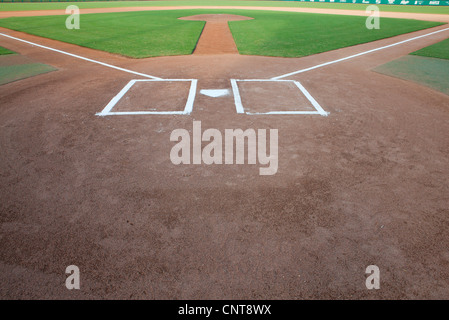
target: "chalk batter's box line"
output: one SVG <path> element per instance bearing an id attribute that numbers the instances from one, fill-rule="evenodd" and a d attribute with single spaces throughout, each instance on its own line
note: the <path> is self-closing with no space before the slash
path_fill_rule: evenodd
<path id="1" fill-rule="evenodd" d="M 98 116 L 121 115 L 187 115 L 192 112 L 197 89 L 197 79 L 134 79 L 129 82 L 106 106 L 102 111 L 96 114 Z M 115 112 L 111 111 L 115 106 L 122 98 L 131 88 L 136 82 L 183 82 L 190 81 L 191 83 L 187 100 L 185 107 L 183 111 L 137 111 Z"/>
<path id="2" fill-rule="evenodd" d="M 295 115 L 300 114 L 305 115 L 307 114 L 312 115 L 317 114 L 323 116 L 327 116 L 328 114 L 313 97 L 302 85 L 299 81 L 291 80 L 283 80 L 261 79 L 231 79 L 231 84 L 233 92 L 235 105 L 236 107 L 236 112 L 240 114 L 243 113 L 250 115 Z M 314 107 L 316 111 L 280 111 L 258 112 L 248 112 L 244 110 L 240 93 L 238 86 L 238 82 L 290 82 L 294 83 Z"/>

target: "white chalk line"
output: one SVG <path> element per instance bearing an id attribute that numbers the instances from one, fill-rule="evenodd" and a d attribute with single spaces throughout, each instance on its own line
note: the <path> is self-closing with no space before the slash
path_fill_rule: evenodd
<path id="1" fill-rule="evenodd" d="M 0 33 L 0 35 L 9 38 L 39 47 L 45 49 L 63 54 L 79 59 L 94 63 L 110 68 L 129 73 L 152 79 L 160 79 L 162 78 L 155 77 L 150 75 L 137 72 L 127 69 L 119 67 L 99 61 L 84 57 L 64 51 L 45 46 L 28 41 L 2 33 Z"/>
<path id="2" fill-rule="evenodd" d="M 305 88 L 299 81 L 294 81 L 294 83 L 301 91 L 312 104 L 320 115 L 325 116 L 329 115 L 328 114 L 328 112 L 324 111 L 320 105 L 313 97 Z"/>
<path id="3" fill-rule="evenodd" d="M 251 115 L 322 115 L 317 111 L 271 111 L 267 112 L 246 112 L 246 114 Z"/>
<path id="4" fill-rule="evenodd" d="M 130 81 L 107 105 L 102 111 L 96 114 L 97 116 L 116 115 L 144 115 L 148 114 L 157 115 L 184 115 L 192 113 L 196 92 L 198 79 L 165 79 L 134 71 L 116 66 L 92 59 L 60 50 L 15 37 L 0 32 L 0 35 L 11 39 L 52 51 L 97 64 L 110 68 L 150 79 L 135 79 Z M 135 83 L 141 81 L 191 81 L 191 84 L 187 101 L 184 111 L 141 111 L 119 112 L 111 112 L 112 109 L 119 101 L 131 88 Z"/>
<path id="5" fill-rule="evenodd" d="M 325 111 L 306 89 L 301 85 L 299 81 L 291 80 L 283 80 L 261 79 L 231 79 L 231 84 L 234 95 L 234 99 L 237 113 L 245 113 L 249 115 L 285 115 L 308 114 L 318 114 L 326 117 L 329 113 Z M 244 110 L 244 109 L 239 91 L 237 82 L 293 82 L 296 86 L 304 95 L 309 101 L 315 109 L 317 111 L 280 111 L 258 112 L 249 112 Z"/>
<path id="6" fill-rule="evenodd" d="M 0 35 L 12 39 L 48 50 L 63 54 L 79 59 L 98 64 L 106 67 L 156 80 L 157 81 L 191 81 L 191 85 L 186 105 L 184 111 L 138 111 L 116 112 L 110 112 L 113 108 L 120 100 L 131 88 L 137 81 L 152 81 L 135 79 L 130 81 L 106 106 L 102 111 L 96 114 L 97 116 L 118 115 L 147 115 L 151 114 L 156 115 L 172 115 L 176 114 L 183 115 L 190 114 L 193 110 L 193 106 L 196 94 L 197 85 L 198 79 L 164 79 L 141 73 L 112 65 L 99 61 L 81 56 L 57 49 L 42 45 L 2 33 Z M 317 110 L 317 112 L 297 111 L 276 111 L 264 113 L 253 113 L 247 112 L 247 114 L 315 114 L 328 115 L 301 84 L 294 81 L 298 88 L 302 91 Z M 237 113 L 245 113 L 241 100 L 236 80 L 231 78 L 231 83 L 234 94 L 234 97 Z M 271 81 L 271 79 L 259 79 L 258 81 Z M 256 81 L 254 80 L 237 80 L 240 81 Z"/>
<path id="7" fill-rule="evenodd" d="M 237 82 L 237 80 L 233 79 L 231 79 L 231 85 L 234 97 L 235 106 L 236 108 L 236 112 L 239 114 L 245 113 L 242 103 L 238 87 Z"/>
<path id="8" fill-rule="evenodd" d="M 183 111 L 123 111 L 119 112 L 110 112 L 106 114 L 95 114 L 98 116 L 102 116 L 121 115 L 184 115 L 188 114 Z"/>
<path id="9" fill-rule="evenodd" d="M 131 80 L 108 104 L 101 112 L 96 114 L 100 116 L 112 115 L 147 114 L 190 114 L 193 109 L 193 105 L 196 93 L 197 79 L 164 79 L 146 74 L 119 67 L 99 61 L 74 54 L 35 43 L 15 37 L 0 32 L 0 35 L 9 38 L 35 46 L 83 60 L 121 71 L 160 81 L 192 81 L 187 102 L 184 111 L 146 111 L 124 112 L 111 112 L 112 109 L 118 102 L 129 90 L 136 82 L 142 80 Z M 231 79 L 231 84 L 234 95 L 234 100 L 237 113 L 258 114 L 313 114 L 328 115 L 304 87 L 298 81 L 293 81 L 295 84 L 313 105 L 317 111 L 273 111 L 262 113 L 257 113 L 245 112 L 242 103 L 237 83 L 237 81 L 285 81 L 280 79 L 282 79 L 290 76 L 309 71 L 374 52 L 392 47 L 442 32 L 449 30 L 449 28 L 443 29 L 388 45 L 366 51 L 343 58 L 331 61 L 268 79 L 249 79 L 241 80 Z"/>
<path id="10" fill-rule="evenodd" d="M 196 94 L 198 79 L 135 79 L 130 81 L 129 81 L 127 85 L 112 99 L 102 111 L 96 114 L 98 116 L 123 115 L 186 115 L 190 114 L 193 110 L 193 106 Z M 183 111 L 127 111 L 113 112 L 111 111 L 114 107 L 123 97 L 131 88 L 136 82 L 179 82 L 181 81 L 190 81 L 191 83 L 187 100 L 185 107 Z"/>
<path id="11" fill-rule="evenodd" d="M 101 112 L 96 114 L 96 115 L 101 116 L 105 116 L 109 114 L 112 109 L 133 85 L 135 84 L 136 80 L 131 80 L 106 106 Z"/>
<path id="12" fill-rule="evenodd" d="M 198 80 L 196 79 L 190 79 L 191 83 L 191 88 L 190 86 L 189 94 L 186 105 L 184 110 L 184 114 L 190 114 L 193 110 L 193 106 L 196 94 L 197 88 L 197 84 Z"/>
<path id="13" fill-rule="evenodd" d="M 340 62 L 347 60 L 367 54 L 377 51 L 389 48 L 395 46 L 422 38 L 442 32 L 449 30 L 449 27 L 444 29 L 438 30 L 430 33 L 415 37 L 395 43 L 377 48 L 366 51 L 356 54 L 343 58 L 316 65 L 308 68 L 303 69 L 272 78 L 269 80 L 278 80 L 284 78 L 301 73 L 309 71 Z"/>

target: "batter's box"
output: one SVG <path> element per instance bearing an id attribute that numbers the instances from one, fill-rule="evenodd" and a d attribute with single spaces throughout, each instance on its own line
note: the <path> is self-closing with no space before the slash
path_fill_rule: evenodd
<path id="1" fill-rule="evenodd" d="M 249 79 L 239 80 L 235 79 L 231 79 L 232 90 L 233 90 L 235 104 L 237 113 L 245 113 L 251 115 L 293 114 L 316 114 L 324 116 L 328 115 L 306 89 L 302 86 L 300 82 L 292 80 Z"/>
<path id="2" fill-rule="evenodd" d="M 108 104 L 98 115 L 100 116 L 117 115 L 186 115 L 192 112 L 196 93 L 197 83 L 197 79 L 136 79 L 129 82 Z"/>

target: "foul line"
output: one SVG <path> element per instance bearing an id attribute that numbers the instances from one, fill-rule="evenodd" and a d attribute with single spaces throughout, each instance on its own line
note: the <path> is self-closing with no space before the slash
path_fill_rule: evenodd
<path id="1" fill-rule="evenodd" d="M 354 58 L 363 55 L 384 49 L 388 48 L 405 43 L 411 41 L 438 33 L 449 30 L 449 28 L 447 28 L 440 30 L 436 31 L 423 35 L 415 37 L 405 40 L 392 44 L 374 49 L 363 52 L 343 58 L 328 62 L 324 63 L 311 67 L 286 74 L 279 76 L 271 78 L 270 80 L 277 80 L 291 76 L 297 74 L 305 72 L 336 63 Z"/>
<path id="2" fill-rule="evenodd" d="M 122 68 L 112 65 L 95 60 L 87 58 L 60 50 L 45 46 L 38 44 L 25 40 L 8 35 L 1 33 L 0 34 L 0 35 L 6 37 L 19 41 L 39 47 L 45 49 L 49 50 L 63 54 L 83 60 L 102 65 L 106 67 L 133 74 L 148 78 L 154 79 L 157 80 L 161 80 L 161 78 L 156 77 L 149 75 Z"/>

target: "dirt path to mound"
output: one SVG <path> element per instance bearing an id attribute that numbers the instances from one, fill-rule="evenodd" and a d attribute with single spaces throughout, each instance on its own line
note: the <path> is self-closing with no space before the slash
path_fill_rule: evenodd
<path id="1" fill-rule="evenodd" d="M 193 54 L 239 54 L 228 24 L 228 21 L 252 20 L 252 18 L 242 16 L 225 14 L 204 14 L 180 18 L 182 20 L 206 21 L 206 23 Z"/>
<path id="2" fill-rule="evenodd" d="M 176 7 L 132 7 L 108 8 L 80 9 L 81 14 L 97 13 L 118 12 L 143 11 L 168 10 L 193 9 L 231 9 L 254 10 L 264 10 L 275 11 L 296 12 L 330 14 L 365 16 L 367 15 L 365 11 L 353 10 L 327 9 L 283 7 L 282 8 L 270 7 L 235 6 L 178 6 Z M 381 11 L 381 17 L 426 20 L 428 21 L 449 22 L 449 15 L 437 14 L 407 13 Z M 40 11 L 10 11 L 0 12 L 0 18 L 27 16 L 63 15 L 65 14 L 65 10 L 44 10 Z"/>

